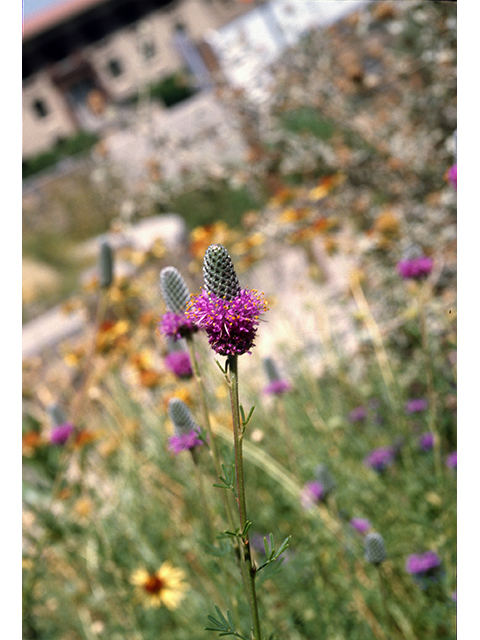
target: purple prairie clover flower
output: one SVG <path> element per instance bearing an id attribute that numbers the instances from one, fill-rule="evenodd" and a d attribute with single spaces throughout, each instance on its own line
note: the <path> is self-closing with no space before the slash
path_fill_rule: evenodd
<path id="1" fill-rule="evenodd" d="M 456 191 L 457 187 L 457 165 L 456 163 L 448 170 L 447 177 L 447 178 L 450 183 L 455 189 Z"/>
<path id="2" fill-rule="evenodd" d="M 352 410 L 349 414 L 348 416 L 348 420 L 353 423 L 358 422 L 362 422 L 366 419 L 367 415 L 367 412 L 364 406 L 358 406 Z"/>
<path id="3" fill-rule="evenodd" d="M 407 402 L 405 406 L 405 411 L 407 414 L 418 413 L 424 411 L 428 408 L 428 403 L 427 399 L 423 398 L 419 398 L 415 399 L 412 399 Z"/>
<path id="4" fill-rule="evenodd" d="M 431 432 L 426 432 L 428 433 L 421 434 L 418 440 L 419 448 L 425 452 L 429 451 L 433 448 L 435 440 L 435 435 Z"/>
<path id="5" fill-rule="evenodd" d="M 73 424 L 67 422 L 62 424 L 54 426 L 50 435 L 50 440 L 52 444 L 57 445 L 63 445 L 67 442 L 74 430 Z"/>
<path id="6" fill-rule="evenodd" d="M 312 481 L 305 484 L 302 490 L 300 497 L 301 503 L 304 509 L 308 509 L 312 507 L 323 499 L 325 495 L 324 487 L 320 482 L 316 481 Z"/>
<path id="7" fill-rule="evenodd" d="M 167 368 L 179 378 L 191 378 L 193 374 L 189 353 L 186 351 L 173 351 L 165 357 L 164 361 Z"/>
<path id="8" fill-rule="evenodd" d="M 392 447 L 381 447 L 371 451 L 365 458 L 364 463 L 365 464 L 373 469 L 378 472 L 382 472 L 386 467 L 392 463 L 395 457 L 395 449 Z"/>
<path id="9" fill-rule="evenodd" d="M 186 450 L 192 450 L 199 446 L 201 446 L 205 443 L 201 436 L 201 430 L 186 404 L 178 398 L 171 398 L 169 402 L 168 409 L 169 415 L 174 425 L 175 434 L 169 438 L 169 448 L 175 455 Z"/>
<path id="10" fill-rule="evenodd" d="M 177 341 L 183 338 L 187 338 L 197 331 L 198 331 L 198 328 L 191 319 L 188 318 L 184 313 L 179 314 L 169 311 L 163 315 L 158 325 L 158 329 L 165 337 L 170 338 L 174 341 Z"/>
<path id="11" fill-rule="evenodd" d="M 183 451 L 194 449 L 199 446 L 202 446 L 204 443 L 199 434 L 195 429 L 193 429 L 186 433 L 172 435 L 169 439 L 169 447 L 170 451 L 176 455 Z"/>
<path id="12" fill-rule="evenodd" d="M 350 525 L 357 531 L 362 534 L 366 534 L 369 530 L 371 528 L 371 524 L 368 519 L 360 518 L 352 518 L 350 521 Z"/>
<path id="13" fill-rule="evenodd" d="M 263 362 L 269 382 L 263 390 L 263 393 L 267 395 L 281 395 L 289 390 L 293 387 L 288 380 L 282 379 L 278 370 L 275 361 L 270 357 L 266 357 Z"/>
<path id="14" fill-rule="evenodd" d="M 274 380 L 267 384 L 263 389 L 263 393 L 267 395 L 281 395 L 286 392 L 290 390 L 292 386 L 289 381 L 280 379 L 278 380 Z"/>
<path id="15" fill-rule="evenodd" d="M 190 304 L 187 308 L 187 317 L 195 322 L 197 327 L 206 331 L 209 343 L 216 353 L 226 356 L 231 355 L 239 355 L 251 352 L 260 320 L 259 316 L 266 311 L 266 303 L 261 294 L 254 290 L 242 289 L 233 300 L 228 300 L 218 297 L 214 293 L 203 290 L 200 294 L 193 296 Z"/>
<path id="16" fill-rule="evenodd" d="M 455 451 L 448 455 L 446 459 L 446 463 L 447 467 L 454 469 L 457 469 L 457 451 Z"/>
<path id="17" fill-rule="evenodd" d="M 436 570 L 440 567 L 441 563 L 439 556 L 433 551 L 428 551 L 422 554 L 413 554 L 408 556 L 406 561 L 405 568 L 408 573 L 418 576 L 434 574 Z"/>
<path id="18" fill-rule="evenodd" d="M 419 280 L 424 278 L 429 275 L 433 267 L 433 260 L 429 257 L 425 256 L 421 256 L 408 259 L 402 260 L 397 264 L 397 270 L 401 277 L 405 279 L 412 279 Z"/>
<path id="19" fill-rule="evenodd" d="M 209 339 L 209 343 L 216 353 L 227 356 L 240 355 L 249 352 L 253 346 L 261 315 L 267 310 L 266 303 L 263 297 L 257 290 L 241 289 L 236 274 L 232 261 L 226 249 L 222 245 L 214 244 L 209 246 L 205 254 L 203 264 L 204 288 L 197 296 L 192 296 L 190 302 L 187 306 L 186 315 L 201 329 L 205 330 Z"/>

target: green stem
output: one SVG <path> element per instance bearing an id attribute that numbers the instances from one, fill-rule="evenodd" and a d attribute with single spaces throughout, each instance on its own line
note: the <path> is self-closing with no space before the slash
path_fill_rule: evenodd
<path id="1" fill-rule="evenodd" d="M 425 371 L 426 379 L 428 403 L 429 403 L 429 429 L 434 435 L 434 456 L 435 472 L 438 480 L 442 478 L 441 449 L 441 443 L 436 422 L 436 398 L 433 377 L 433 363 L 429 352 L 427 328 L 426 309 L 426 300 L 428 292 L 425 284 L 420 294 L 419 307 L 419 320 Z"/>
<path id="2" fill-rule="evenodd" d="M 228 356 L 229 386 L 232 416 L 233 426 L 237 495 L 237 501 L 238 505 L 241 531 L 244 531 L 247 523 L 247 518 L 243 461 L 242 443 L 243 439 L 243 425 L 240 419 L 238 388 L 238 356 Z M 248 593 L 253 622 L 254 640 L 262 640 L 255 585 L 256 568 L 253 563 L 250 546 L 248 531 L 243 538 L 243 555 Z"/>
<path id="3" fill-rule="evenodd" d="M 200 372 L 193 341 L 193 336 L 188 336 L 186 340 L 196 384 L 199 392 L 202 408 L 203 420 L 208 434 L 210 449 L 212 456 L 213 463 L 217 479 L 221 478 L 221 466 L 217 447 L 216 438 L 212 430 L 205 390 Z M 228 523 L 230 530 L 234 530 L 234 519 L 231 506 L 225 491 L 221 491 L 224 504 Z"/>

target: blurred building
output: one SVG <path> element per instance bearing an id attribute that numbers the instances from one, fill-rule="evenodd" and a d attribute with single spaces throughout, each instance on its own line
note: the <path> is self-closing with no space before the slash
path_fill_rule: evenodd
<path id="1" fill-rule="evenodd" d="M 219 28 L 248 11 L 252 6 L 237 0 L 66 0 L 24 21 L 23 38 L 23 157 L 27 158 L 46 150 L 60 140 L 70 137 L 80 130 L 99 131 L 104 125 L 109 105 L 120 105 L 148 85 L 155 83 L 186 67 L 193 75 L 198 89 L 211 85 L 211 73 L 218 68 L 214 53 L 204 38 L 210 30 Z"/>

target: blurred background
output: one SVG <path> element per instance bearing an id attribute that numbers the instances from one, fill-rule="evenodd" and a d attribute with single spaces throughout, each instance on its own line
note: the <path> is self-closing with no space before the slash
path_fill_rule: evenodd
<path id="1" fill-rule="evenodd" d="M 245 437 L 247 493 L 257 563 L 264 555 L 262 537 L 272 531 L 277 542 L 292 534 L 291 546 L 278 574 L 267 575 L 260 589 L 265 634 L 292 639 L 455 639 L 456 602 L 457 76 L 457 3 L 420 0 L 72 0 L 45 2 L 23 2 L 22 272 L 23 637 L 68 640 L 214 637 L 203 629 L 216 604 L 232 611 L 242 633 L 248 635 L 249 619 L 235 565 L 224 540 L 210 540 L 189 454 L 174 455 L 168 444 L 174 428 L 166 410 L 171 397 L 181 398 L 200 422 L 200 402 L 191 369 L 171 368 L 172 347 L 156 326 L 166 309 L 158 283 L 162 267 L 178 267 L 193 294 L 202 286 L 202 259 L 211 242 L 227 246 L 242 285 L 263 291 L 269 306 L 251 354 L 240 359 L 242 403 L 257 406 Z M 151 576 L 166 560 L 183 569 L 189 588 L 185 606 L 145 609 L 136 599 L 131 578 L 138 569 Z M 203 335 L 197 347 L 213 423 L 225 462 L 230 461 L 228 392 Z M 217 529 L 226 528 L 206 446 L 198 453 Z M 380 573 L 364 556 L 364 533 L 380 532 L 388 553 Z M 99 259 L 106 243 L 112 253 L 112 277 L 106 286 Z M 409 557 L 433 552 L 436 562 L 422 571 Z M 265 391 L 268 382 L 284 383 L 280 394 Z M 312 482 L 329 489 L 312 496 Z"/>

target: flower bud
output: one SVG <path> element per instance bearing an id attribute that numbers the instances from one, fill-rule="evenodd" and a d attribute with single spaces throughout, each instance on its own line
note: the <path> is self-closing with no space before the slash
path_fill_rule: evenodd
<path id="1" fill-rule="evenodd" d="M 111 286 L 113 279 L 113 257 L 112 250 L 107 241 L 101 243 L 99 264 L 100 284 L 101 288 L 107 288 Z"/>
<path id="2" fill-rule="evenodd" d="M 216 244 L 212 244 L 207 249 L 204 257 L 203 270 L 205 289 L 208 293 L 212 293 L 219 297 L 230 301 L 236 298 L 240 293 L 240 285 L 231 259 L 226 249 L 222 245 Z"/>
<path id="3" fill-rule="evenodd" d="M 186 434 L 193 430 L 200 432 L 200 429 L 186 404 L 178 398 L 172 398 L 169 402 L 168 409 L 169 415 L 174 425 L 175 431 L 177 435 L 181 435 Z"/>
<path id="4" fill-rule="evenodd" d="M 162 269 L 160 273 L 160 286 L 162 295 L 168 310 L 176 314 L 183 314 L 190 297 L 190 292 L 180 272 L 174 266 L 169 266 Z"/>
<path id="5" fill-rule="evenodd" d="M 387 557 L 384 541 L 381 535 L 377 533 L 372 532 L 367 534 L 365 538 L 365 559 L 370 562 L 374 564 L 379 564 L 384 561 Z"/>

